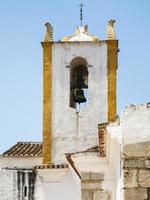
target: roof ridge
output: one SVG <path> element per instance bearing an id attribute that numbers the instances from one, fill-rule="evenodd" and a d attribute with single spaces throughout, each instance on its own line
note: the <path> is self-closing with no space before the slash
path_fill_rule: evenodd
<path id="1" fill-rule="evenodd" d="M 30 143 L 37 144 L 42 144 L 42 142 L 32 141 L 19 141 L 15 144 L 23 143 L 26 144 L 24 143 L 28 144 Z"/>
<path id="2" fill-rule="evenodd" d="M 11 147 L 7 150 L 2 153 L 1 156 L 2 156 L 6 154 L 10 151 L 14 149 L 17 145 L 17 143 Z"/>

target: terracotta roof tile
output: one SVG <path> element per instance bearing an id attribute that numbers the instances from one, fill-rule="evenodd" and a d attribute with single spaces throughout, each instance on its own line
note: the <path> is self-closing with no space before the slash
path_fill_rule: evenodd
<path id="1" fill-rule="evenodd" d="M 71 153 L 67 153 L 65 154 L 66 156 L 69 155 L 79 154 L 86 153 L 93 153 L 91 152 L 96 153 L 100 152 L 99 151 L 99 148 L 97 144 L 96 146 L 94 146 L 85 150 L 81 151 L 79 151 Z"/>
<path id="2" fill-rule="evenodd" d="M 13 146 L 9 149 L 3 153 L 2 154 L 1 156 L 4 157 L 42 157 L 42 142 L 17 142 L 17 144 Z"/>
<path id="3" fill-rule="evenodd" d="M 57 169 L 68 168 L 68 165 L 66 164 L 61 164 L 57 165 L 53 164 L 47 164 L 43 165 L 35 166 L 34 169 Z"/>

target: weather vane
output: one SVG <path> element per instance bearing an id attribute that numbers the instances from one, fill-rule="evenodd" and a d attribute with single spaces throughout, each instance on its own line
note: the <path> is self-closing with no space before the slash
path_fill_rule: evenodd
<path id="1" fill-rule="evenodd" d="M 83 9 L 82 9 L 84 5 L 82 3 L 78 6 L 80 6 L 80 21 L 82 27 L 83 17 Z"/>

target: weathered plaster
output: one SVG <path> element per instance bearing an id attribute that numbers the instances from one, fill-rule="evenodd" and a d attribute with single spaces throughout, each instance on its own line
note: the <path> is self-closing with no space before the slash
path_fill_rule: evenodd
<path id="1" fill-rule="evenodd" d="M 26 169 L 3 169 L 0 173 L 0 196 L 0 200 L 25 200 L 29 199 L 36 200 L 41 200 L 41 196 L 39 192 L 40 192 L 39 184 L 37 183 L 37 179 L 36 174 L 34 171 Z M 25 193 L 25 186 L 26 188 L 26 196 Z M 38 197 L 37 195 L 38 193 Z"/>
<path id="2" fill-rule="evenodd" d="M 108 110 L 107 101 L 107 42 L 78 42 L 70 43 L 64 42 L 66 43 L 53 43 L 52 52 L 52 58 L 53 74 L 52 79 L 53 85 L 52 94 L 53 98 L 52 103 L 52 120 L 53 128 L 52 126 L 53 138 L 53 162 L 62 162 L 64 159 L 64 153 L 69 152 L 73 152 L 79 150 L 83 150 L 94 145 L 98 143 L 97 139 L 98 137 L 98 133 L 97 129 L 98 123 L 102 122 L 107 121 L 107 108 Z M 70 78 L 70 69 L 66 67 L 71 63 L 72 59 L 79 56 L 84 58 L 91 67 L 88 67 L 89 74 L 88 87 L 88 102 L 86 108 L 82 110 L 77 114 L 76 110 L 70 107 L 69 108 Z"/>
<path id="3" fill-rule="evenodd" d="M 145 142 L 150 141 L 150 109 L 149 104 L 145 104 L 132 104 L 125 108 L 122 113 L 120 119 L 122 136 L 123 138 L 124 144 L 131 144 Z"/>
<path id="4" fill-rule="evenodd" d="M 19 168 L 32 169 L 34 166 L 39 165 L 42 163 L 42 157 L 32 157 L 34 158 L 30 157 L 31 158 L 25 157 L 0 157 L 0 169 L 7 168 Z"/>

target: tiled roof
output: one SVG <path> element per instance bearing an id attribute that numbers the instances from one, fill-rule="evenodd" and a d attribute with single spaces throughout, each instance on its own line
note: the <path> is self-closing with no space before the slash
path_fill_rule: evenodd
<path id="1" fill-rule="evenodd" d="M 17 144 L 13 146 L 9 149 L 3 153 L 2 154 L 1 156 L 4 157 L 42 157 L 42 142 L 17 142 Z"/>
<path id="2" fill-rule="evenodd" d="M 98 145 L 97 145 L 95 146 L 94 146 L 86 150 L 86 152 L 98 152 L 99 150 Z"/>
<path id="3" fill-rule="evenodd" d="M 45 164 L 47 165 L 43 165 L 35 166 L 34 169 L 57 169 L 68 168 L 68 165 L 66 164 L 61 164 L 57 165 L 53 164 Z"/>
<path id="4" fill-rule="evenodd" d="M 99 152 L 99 148 L 97 144 L 96 146 L 94 146 L 85 150 L 81 151 L 79 151 L 71 153 L 67 153 L 65 154 L 66 156 L 71 155 L 77 154 L 88 153 L 98 153 Z"/>

